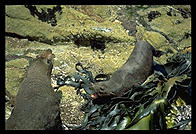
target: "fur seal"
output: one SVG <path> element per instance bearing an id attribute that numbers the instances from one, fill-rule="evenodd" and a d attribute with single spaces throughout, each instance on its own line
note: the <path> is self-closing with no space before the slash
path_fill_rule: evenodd
<path id="1" fill-rule="evenodd" d="M 124 63 L 122 67 L 112 74 L 111 78 L 107 81 L 98 82 L 91 85 L 91 89 L 95 91 L 95 93 L 92 98 L 95 99 L 100 97 L 109 96 L 115 96 L 117 97 L 122 95 L 132 87 L 134 86 L 138 86 L 144 82 L 147 78 L 153 71 L 152 66 L 153 68 L 153 56 L 160 56 L 160 51 L 155 51 L 154 47 L 150 44 L 148 42 L 142 41 L 138 41 L 135 46 L 134 49 L 126 62 L 127 63 Z"/>
<path id="2" fill-rule="evenodd" d="M 37 56 L 32 62 L 27 71 L 26 76 L 20 86 L 18 92 L 16 96 L 16 103 L 11 115 L 6 122 L 5 126 L 7 130 L 40 130 L 57 129 L 61 129 L 60 110 L 59 106 L 60 100 L 51 85 L 51 72 L 53 67 L 52 60 L 55 57 L 51 49 L 47 49 L 44 53 Z"/>

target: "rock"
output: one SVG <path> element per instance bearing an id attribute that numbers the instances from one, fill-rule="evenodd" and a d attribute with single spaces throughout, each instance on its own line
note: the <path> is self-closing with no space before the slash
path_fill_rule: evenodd
<path id="1" fill-rule="evenodd" d="M 6 6 L 6 35 L 9 36 L 16 37 L 24 39 L 27 39 L 31 41 L 36 41 L 46 43 L 52 45 L 57 44 L 61 44 L 65 42 L 73 40 L 75 38 L 82 38 L 82 40 L 89 40 L 94 38 L 99 35 L 103 40 L 107 41 L 111 41 L 116 40 L 120 42 L 128 41 L 131 42 L 135 39 L 129 36 L 121 26 L 117 26 L 110 21 L 106 21 L 96 26 L 101 27 L 108 27 L 108 29 L 112 29 L 113 33 L 111 32 L 98 32 L 92 29 L 96 23 L 95 23 L 93 19 L 88 16 L 83 14 L 80 12 L 66 6 L 61 6 L 60 13 L 53 14 L 47 18 L 47 15 L 51 12 L 43 9 L 49 9 L 54 10 L 57 6 L 49 7 L 51 6 L 25 6 Z M 36 14 L 32 15 L 34 13 L 28 8 L 32 8 L 34 7 L 37 9 L 33 9 Z M 38 9 L 38 7 L 42 10 L 40 12 Z M 37 14 L 42 17 L 37 17 L 36 13 Z M 74 28 L 71 26 L 74 22 Z M 82 28 L 81 25 L 85 25 Z M 52 26 L 48 25 L 51 24 Z"/>

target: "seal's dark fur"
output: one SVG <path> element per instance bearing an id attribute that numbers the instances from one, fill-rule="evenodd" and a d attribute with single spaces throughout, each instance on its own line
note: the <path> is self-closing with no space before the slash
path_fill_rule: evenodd
<path id="1" fill-rule="evenodd" d="M 96 83 L 91 86 L 91 89 L 95 91 L 98 97 L 108 96 L 111 95 L 116 96 L 120 96 L 126 91 L 130 89 L 131 87 L 140 85 L 140 84 L 144 82 L 148 76 L 152 73 L 153 59 L 153 55 L 158 55 L 153 47 L 148 43 L 144 41 L 138 41 L 135 46 L 135 47 L 130 56 L 124 65 L 115 72 L 112 75 L 110 80 Z"/>
<path id="2" fill-rule="evenodd" d="M 14 109 L 11 114 L 11 115 L 6 122 L 6 129 L 11 130 L 35 130 L 58 129 L 62 129 L 60 116 L 59 99 L 54 91 L 54 90 L 51 85 L 51 78 L 52 64 L 52 60 L 54 57 L 54 55 L 50 49 L 48 49 L 42 54 L 37 56 L 37 57 L 31 64 L 28 69 L 26 76 L 21 84 L 18 92 L 16 98 L 16 103 Z"/>

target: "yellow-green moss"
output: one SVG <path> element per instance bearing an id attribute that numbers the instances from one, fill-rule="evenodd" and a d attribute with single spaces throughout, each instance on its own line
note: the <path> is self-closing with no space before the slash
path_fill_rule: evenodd
<path id="1" fill-rule="evenodd" d="M 27 60 L 23 58 L 19 59 L 12 60 L 8 62 L 6 62 L 6 67 L 11 68 L 24 68 L 28 66 L 29 65 L 28 62 L 29 64 L 28 60 Z"/>
<path id="2" fill-rule="evenodd" d="M 11 95 L 16 96 L 16 95 L 18 91 L 19 86 L 22 81 L 24 77 L 25 71 L 24 69 L 12 68 L 6 68 L 5 77 L 6 78 L 5 82 L 6 86 L 6 90 L 7 90 L 9 91 Z"/>
<path id="3" fill-rule="evenodd" d="M 35 17 L 30 17 L 29 19 L 25 20 L 21 19 L 17 19 L 6 16 L 6 32 L 9 32 L 16 33 L 23 36 L 28 36 L 45 42 L 57 44 L 60 42 L 68 41 L 73 40 L 74 36 L 82 37 L 86 39 L 99 38 L 100 38 L 113 41 L 126 41 L 133 42 L 134 38 L 128 35 L 127 33 L 121 25 L 117 25 L 109 21 L 105 21 L 102 23 L 98 23 L 91 19 L 89 16 L 77 11 L 72 8 L 69 8 L 63 5 L 62 9 L 63 13 L 62 13 L 61 17 L 58 17 L 58 24 L 56 27 L 52 27 L 48 24 L 44 22 L 42 22 Z M 23 10 L 25 11 L 23 16 L 31 16 L 30 14 L 24 6 L 17 6 L 15 7 L 11 6 L 7 6 L 6 8 L 8 12 L 9 11 L 15 12 L 15 14 L 20 14 L 20 12 L 17 12 L 17 9 Z M 113 31 L 108 33 L 93 30 L 92 28 L 96 28 L 98 27 L 105 28 L 109 28 Z M 46 7 L 48 6 L 43 6 Z"/>
<path id="4" fill-rule="evenodd" d="M 168 37 L 178 43 L 178 41 L 182 39 L 184 35 L 185 32 L 191 33 L 191 17 L 184 19 L 181 14 L 180 11 L 177 10 L 171 6 L 158 6 L 160 7 L 153 8 L 149 8 L 144 11 L 137 12 L 142 16 L 143 16 L 146 22 L 153 28 L 165 33 Z M 163 46 L 165 45 L 170 46 L 170 44 L 166 43 L 168 41 L 165 41 L 164 37 L 158 34 L 156 34 L 152 32 L 147 32 L 144 30 L 142 30 L 143 36 L 144 38 L 152 43 L 156 43 L 155 47 L 156 46 Z M 151 12 L 149 11 L 157 11 L 161 13 L 161 16 L 154 19 L 150 22 L 148 22 L 147 14 Z M 178 44 L 177 43 L 178 47 L 184 47 L 191 44 L 191 39 L 189 38 L 184 40 Z M 167 12 L 171 7 L 172 9 L 172 13 L 175 13 L 175 15 L 169 16 L 168 17 Z M 177 9 L 177 7 L 190 9 L 190 6 L 188 5 L 182 5 L 180 6 L 176 6 Z M 176 24 L 176 23 L 177 20 L 181 22 L 182 23 Z"/>
<path id="5" fill-rule="evenodd" d="M 60 106 L 61 112 L 61 117 L 62 121 L 65 121 L 66 123 L 77 124 L 79 125 L 81 123 L 83 116 L 83 111 L 82 113 L 80 109 L 79 111 L 79 107 L 84 103 L 84 101 L 81 96 L 77 95 L 76 96 L 76 92 L 73 87 L 67 86 L 65 86 L 58 89 L 62 91 L 62 96 L 64 97 L 62 97 Z"/>
<path id="6" fill-rule="evenodd" d="M 187 104 L 184 102 L 186 101 L 182 100 L 179 96 L 175 102 L 171 104 L 172 108 L 170 111 L 170 112 L 165 118 L 166 120 L 167 128 L 172 128 L 175 124 L 174 120 L 175 120 L 178 113 L 178 110 L 177 112 L 176 107 L 179 107 Z"/>
<path id="7" fill-rule="evenodd" d="M 6 15 L 11 17 L 12 18 L 21 19 L 25 20 L 29 20 L 33 19 L 33 16 L 29 15 L 30 13 L 28 9 L 23 6 L 25 5 L 8 5 L 10 6 L 5 6 L 5 9 Z"/>

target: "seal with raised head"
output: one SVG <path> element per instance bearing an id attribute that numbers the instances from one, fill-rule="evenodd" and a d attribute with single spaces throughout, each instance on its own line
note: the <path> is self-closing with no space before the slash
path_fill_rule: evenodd
<path id="1" fill-rule="evenodd" d="M 138 41 L 135 46 L 134 49 L 128 59 L 123 65 L 123 66 L 113 73 L 111 77 L 108 81 L 104 81 L 95 83 L 92 84 L 91 89 L 95 91 L 95 94 L 93 95 L 93 99 L 106 96 L 120 96 L 134 86 L 138 86 L 144 82 L 147 78 L 148 76 L 152 74 L 153 70 L 152 65 L 153 67 L 153 56 L 160 56 L 160 51 L 156 51 L 152 45 L 145 41 Z"/>
<path id="2" fill-rule="evenodd" d="M 8 119 L 5 124 L 6 129 L 9 130 L 39 130 L 58 129 L 62 129 L 62 125 L 60 117 L 60 110 L 59 106 L 60 100 L 51 85 L 51 72 L 53 67 L 52 60 L 54 58 L 54 54 L 52 54 L 52 50 L 48 49 L 42 54 L 37 56 L 37 58 L 33 60 L 28 69 L 25 77 L 19 88 L 18 92 L 16 96 L 16 103 L 10 117 Z"/>

